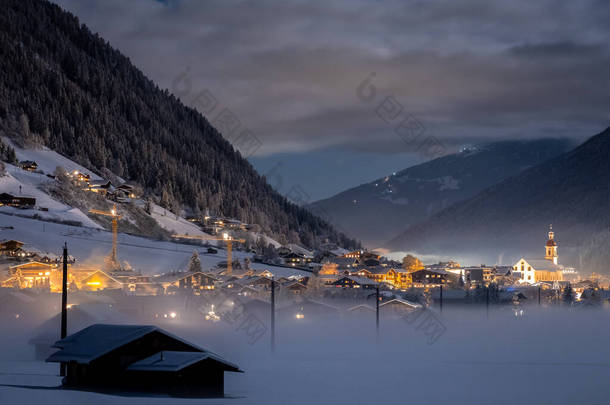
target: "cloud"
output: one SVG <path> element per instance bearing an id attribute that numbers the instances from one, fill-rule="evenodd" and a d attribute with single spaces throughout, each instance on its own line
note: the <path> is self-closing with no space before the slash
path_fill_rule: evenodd
<path id="1" fill-rule="evenodd" d="M 122 51 L 161 87 L 171 89 L 177 77 L 187 71 L 190 91 L 181 99 L 196 107 L 195 95 L 206 89 L 263 142 L 260 154 L 313 150 L 328 147 L 396 153 L 403 143 L 394 133 L 395 123 L 384 122 L 374 111 L 386 96 L 392 96 L 425 126 L 426 131 L 450 145 L 473 139 L 489 140 L 509 137 L 588 136 L 610 124 L 610 83 L 608 42 L 610 5 L 600 0 L 569 2 L 556 0 L 491 2 L 482 0 L 450 1 L 331 1 L 327 2 L 279 1 L 216 1 L 90 0 L 57 0 L 58 4 L 70 11 Z M 366 103 L 356 96 L 356 87 L 373 72 L 377 99 Z"/>

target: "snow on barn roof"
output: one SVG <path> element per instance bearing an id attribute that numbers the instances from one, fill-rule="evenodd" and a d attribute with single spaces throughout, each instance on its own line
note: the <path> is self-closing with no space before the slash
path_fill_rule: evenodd
<path id="1" fill-rule="evenodd" d="M 225 360 L 218 356 L 208 352 L 192 352 L 170 351 L 162 351 L 149 357 L 131 364 L 127 369 L 133 371 L 179 371 L 200 361 L 209 360 L 220 363 L 225 371 L 243 372 L 238 366 Z"/>
<path id="2" fill-rule="evenodd" d="M 417 303 L 413 303 L 413 302 L 398 298 L 395 298 L 388 301 L 384 302 L 380 304 L 380 308 L 390 304 L 393 303 L 397 303 L 413 308 L 421 308 L 422 306 L 423 305 Z"/>
<path id="3" fill-rule="evenodd" d="M 87 364 L 96 359 L 132 341 L 140 338 L 154 332 L 158 332 L 177 340 L 189 346 L 196 351 L 203 352 L 207 351 L 181 339 L 155 326 L 147 325 L 120 325 L 94 324 L 76 333 L 56 342 L 52 347 L 62 349 L 49 357 L 46 361 L 51 362 L 75 361 L 79 363 Z"/>

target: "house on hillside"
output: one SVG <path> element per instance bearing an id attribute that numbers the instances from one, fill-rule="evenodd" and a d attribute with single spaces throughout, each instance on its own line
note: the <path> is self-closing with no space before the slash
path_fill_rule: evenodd
<path id="1" fill-rule="evenodd" d="M 231 363 L 214 353 L 196 346 L 155 326 L 94 324 L 57 342 L 52 346 L 60 350 L 47 358 L 46 362 L 58 362 L 66 365 L 66 376 L 63 381 L 64 387 L 70 387 L 103 391 L 114 390 L 129 392 L 147 392 L 167 394 L 178 396 L 205 396 L 222 397 L 224 393 L 224 372 L 242 372 L 237 365 Z"/>
<path id="2" fill-rule="evenodd" d="M 32 197 L 22 197 L 14 196 L 10 194 L 6 193 L 0 193 L 0 206 L 7 206 L 25 209 L 33 208 L 36 204 L 36 199 Z"/>
<path id="3" fill-rule="evenodd" d="M 88 191 L 100 194 L 104 196 L 114 193 L 115 189 L 110 180 L 107 181 L 91 182 L 85 190 Z"/>
<path id="4" fill-rule="evenodd" d="M 26 160 L 24 161 L 20 161 L 19 163 L 19 167 L 24 170 L 32 172 L 38 170 L 38 164 L 34 161 Z"/>
<path id="5" fill-rule="evenodd" d="M 435 270 L 423 269 L 410 273 L 412 280 L 413 285 L 416 287 L 439 286 L 447 284 L 449 279 L 449 272 L 442 270 Z"/>
<path id="6" fill-rule="evenodd" d="M 3 239 L 5 240 L 0 241 L 0 256 L 6 256 L 15 257 L 20 256 L 20 253 L 23 253 L 22 248 L 25 244 L 24 242 L 13 240 Z"/>
<path id="7" fill-rule="evenodd" d="M 34 261 L 30 261 L 30 262 L 17 264 L 9 267 L 9 274 L 13 277 L 10 279 L 5 281 L 3 284 L 14 286 L 22 289 L 27 288 L 34 288 L 51 289 L 51 283 L 53 277 L 57 271 L 57 265 L 53 263 L 45 263 Z"/>
<path id="8" fill-rule="evenodd" d="M 363 289 L 376 289 L 379 284 L 371 279 L 365 277 L 355 276 L 345 276 L 329 284 L 334 287 L 350 288 Z"/>
<path id="9" fill-rule="evenodd" d="M 160 286 L 162 293 L 172 295 L 182 293 L 195 293 L 199 294 L 204 290 L 211 290 L 215 289 L 215 285 L 219 280 L 212 276 L 199 271 L 186 271 L 182 272 L 173 272 L 151 278 L 151 282 Z"/>

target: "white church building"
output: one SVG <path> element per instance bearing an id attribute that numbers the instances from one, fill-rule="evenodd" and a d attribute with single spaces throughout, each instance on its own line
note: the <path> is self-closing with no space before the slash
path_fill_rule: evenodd
<path id="1" fill-rule="evenodd" d="M 563 266 L 558 264 L 558 247 L 554 237 L 554 233 L 551 225 L 548 234 L 548 239 L 545 245 L 545 254 L 544 258 L 520 258 L 513 266 L 513 274 L 520 274 L 520 283 L 532 284 L 543 281 L 551 282 L 558 281 L 563 281 Z"/>

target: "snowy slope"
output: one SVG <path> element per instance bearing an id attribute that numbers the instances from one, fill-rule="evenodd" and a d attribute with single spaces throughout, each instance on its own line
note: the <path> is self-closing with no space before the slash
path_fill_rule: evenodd
<path id="1" fill-rule="evenodd" d="M 91 171 L 67 158 L 52 150 L 45 147 L 38 149 L 24 149 L 17 146 L 9 139 L 5 137 L 2 137 L 2 141 L 6 144 L 14 148 L 18 160 L 22 161 L 29 160 L 34 161 L 38 164 L 38 168 L 46 174 L 51 174 L 55 171 L 56 167 L 61 166 L 69 172 L 76 170 L 82 173 L 89 174 L 92 180 L 101 180 L 102 178 Z"/>
<path id="2" fill-rule="evenodd" d="M 213 236 L 204 232 L 196 225 L 188 221 L 181 217 L 176 217 L 176 215 L 155 204 L 152 204 L 152 216 L 161 227 L 173 233 L 194 236 L 201 236 L 209 238 L 214 238 Z M 217 241 L 209 241 L 210 244 L 216 245 Z"/>
<path id="3" fill-rule="evenodd" d="M 77 259 L 78 263 L 86 265 L 97 265 L 111 250 L 112 237 L 111 233 L 103 230 L 71 226 L 2 214 L 0 213 L 0 228 L 13 225 L 14 229 L 0 229 L 0 239 L 14 239 L 26 242 L 26 248 L 34 247 L 43 251 L 59 254 L 65 241 L 68 245 L 69 253 Z M 207 249 L 194 245 L 160 241 L 119 233 L 118 255 L 121 262 L 127 261 L 132 267 L 147 274 L 157 274 L 175 270 L 185 269 L 189 259 L 195 250 L 199 252 L 203 268 L 207 271 L 222 261 L 226 261 L 226 250 L 218 249 L 218 254 L 207 254 Z M 253 262 L 252 267 L 258 270 L 267 269 L 279 277 L 294 275 L 306 275 L 310 273 L 294 269 L 264 265 Z M 251 258 L 252 254 L 234 250 L 232 258 L 242 260 L 247 257 Z"/>
<path id="4" fill-rule="evenodd" d="M 88 217 L 80 210 L 56 201 L 37 187 L 54 181 L 43 174 L 28 172 L 9 164 L 6 164 L 6 175 L 0 178 L 0 192 L 5 192 L 14 195 L 32 197 L 36 198 L 36 209 L 19 209 L 11 207 L 0 207 L 0 212 L 28 216 L 32 216 L 37 215 L 43 218 L 59 221 L 74 221 L 82 223 L 83 226 L 102 229 L 102 227 Z M 42 211 L 37 208 L 43 207 L 49 211 Z"/>

